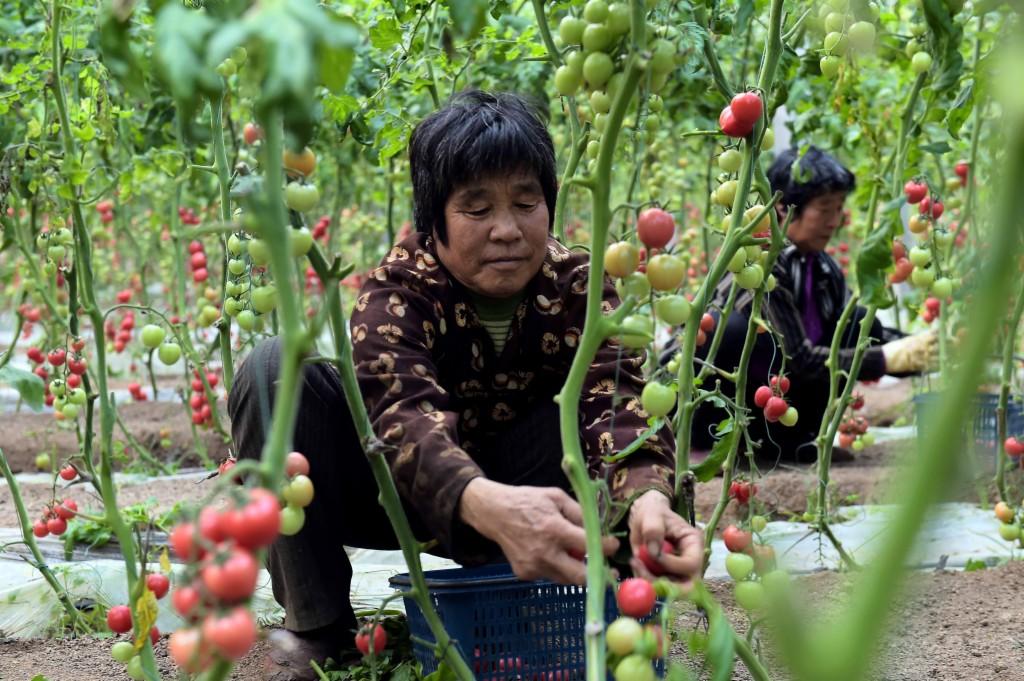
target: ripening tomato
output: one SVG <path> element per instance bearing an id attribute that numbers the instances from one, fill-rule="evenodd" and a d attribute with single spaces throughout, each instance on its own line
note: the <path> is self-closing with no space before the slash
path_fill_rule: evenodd
<path id="1" fill-rule="evenodd" d="M 246 144 L 250 145 L 254 144 L 257 140 L 262 139 L 263 133 L 262 129 L 256 124 L 248 121 L 243 128 L 243 137 Z"/>
<path id="2" fill-rule="evenodd" d="M 611 277 L 623 278 L 636 271 L 640 261 L 639 252 L 635 246 L 627 242 L 617 242 L 608 246 L 605 252 L 605 269 Z"/>
<path id="3" fill-rule="evenodd" d="M 372 650 L 374 654 L 379 653 L 386 649 L 388 640 L 387 633 L 381 625 L 377 624 L 372 624 L 360 628 L 355 638 L 355 644 L 358 650 L 365 656 L 371 654 L 371 633 L 372 635 Z"/>
<path id="4" fill-rule="evenodd" d="M 714 330 L 715 324 L 715 319 L 713 315 L 709 313 L 704 313 L 699 324 L 700 330 L 706 333 L 709 333 Z"/>
<path id="5" fill-rule="evenodd" d="M 751 533 L 740 529 L 734 525 L 729 525 L 722 533 L 723 539 L 727 549 L 731 552 L 743 552 L 751 545 L 752 539 Z"/>
<path id="6" fill-rule="evenodd" d="M 221 561 L 214 560 L 209 562 L 202 568 L 201 573 L 203 584 L 212 595 L 225 602 L 231 603 L 243 600 L 251 596 L 256 586 L 258 575 L 258 564 L 250 552 L 242 548 L 235 548 L 229 553 L 227 558 Z"/>
<path id="7" fill-rule="evenodd" d="M 296 475 L 309 475 L 310 467 L 308 459 L 302 453 L 293 451 L 286 456 L 285 467 L 286 476 L 290 478 Z"/>
<path id="8" fill-rule="evenodd" d="M 1004 502 L 1000 501 L 996 505 L 994 509 L 995 516 L 1003 523 L 1012 523 L 1015 515 L 1013 510 Z"/>
<path id="9" fill-rule="evenodd" d="M 678 288 L 686 276 L 686 265 L 678 256 L 667 254 L 659 254 L 654 256 L 648 261 L 646 275 L 653 289 L 660 291 L 670 291 Z"/>
<path id="10" fill-rule="evenodd" d="M 650 614 L 654 607 L 656 599 L 656 595 L 653 586 L 646 580 L 638 578 L 629 578 L 622 581 L 617 591 L 616 598 L 620 612 L 631 617 L 645 617 Z"/>
<path id="11" fill-rule="evenodd" d="M 109 628 L 115 633 L 126 633 L 132 629 L 132 619 L 130 609 L 125 605 L 116 605 L 109 609 L 107 615 L 107 623 Z"/>
<path id="12" fill-rule="evenodd" d="M 172 633 L 168 642 L 168 651 L 175 664 L 186 673 L 195 674 L 207 669 L 212 661 L 212 656 L 208 643 L 204 641 L 198 629 L 194 628 L 181 628 Z"/>
<path id="13" fill-rule="evenodd" d="M 635 646 L 643 634 L 643 629 L 637 620 L 631 617 L 619 617 L 606 628 L 606 642 L 609 650 L 618 655 L 626 655 L 633 652 Z"/>
<path id="14" fill-rule="evenodd" d="M 214 614 L 208 615 L 202 626 L 203 640 L 208 643 L 223 657 L 229 660 L 237 660 L 246 654 L 255 642 L 257 634 L 256 624 L 252 614 L 248 608 L 239 606 L 224 616 L 218 616 Z"/>
<path id="15" fill-rule="evenodd" d="M 282 156 L 283 167 L 290 173 L 298 173 L 305 177 L 311 176 L 315 170 L 317 159 L 313 151 L 306 147 L 300 152 L 296 153 L 289 149 L 285 149 Z"/>
<path id="16" fill-rule="evenodd" d="M 671 214 L 657 207 L 646 210 L 640 213 L 637 222 L 638 237 L 643 244 L 649 248 L 662 248 L 670 242 L 675 232 L 675 221 Z"/>

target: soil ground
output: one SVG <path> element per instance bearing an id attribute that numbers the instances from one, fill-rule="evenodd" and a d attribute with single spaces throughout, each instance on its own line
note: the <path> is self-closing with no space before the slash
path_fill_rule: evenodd
<path id="1" fill-rule="evenodd" d="M 1014 562 L 997 568 L 968 573 L 951 571 L 912 574 L 910 592 L 890 612 L 895 626 L 873 661 L 876 668 L 871 678 L 876 681 L 918 681 L 935 678 L 946 681 L 1019 681 L 1024 678 L 1024 649 L 1017 626 L 1024 618 L 1024 602 L 1019 597 L 1019 587 L 1024 579 L 1024 563 Z M 110 640 L 88 638 L 76 640 L 0 641 L 0 678 L 4 681 L 29 681 L 38 674 L 50 681 L 112 681 L 126 678 L 122 667 L 109 657 Z M 842 602 L 855 576 L 825 572 L 796 578 L 794 591 L 803 592 L 816 611 Z M 261 662 L 267 644 L 263 641 L 238 665 L 231 679 L 255 681 L 262 679 Z M 745 631 L 745 617 L 732 603 L 730 582 L 714 581 L 708 583 L 738 631 Z M 174 678 L 163 638 L 156 653 L 165 678 Z M 695 611 L 680 616 L 681 633 L 703 626 Z M 676 643 L 671 650 L 674 659 L 690 660 L 683 643 Z M 750 678 L 745 669 L 738 666 L 732 678 L 745 681 Z M 786 674 L 773 669 L 772 679 L 787 679 Z"/>
<path id="2" fill-rule="evenodd" d="M 876 681 L 906 681 L 923 679 L 1024 681 L 1024 637 L 1017 635 L 1015 625 L 1024 619 L 1024 602 L 1018 596 L 1019 585 L 1024 582 L 1024 563 L 1015 563 L 976 572 L 932 572 L 913 575 L 905 598 L 890 609 L 895 627 L 874 660 Z M 87 638 L 76 640 L 0 640 L 0 681 L 27 681 L 40 674 L 49 681 L 104 681 L 125 678 L 123 668 L 109 657 L 110 639 Z M 180 404 L 150 403 L 125 404 L 122 412 L 127 429 L 164 461 L 193 466 L 197 462 L 191 429 Z M 841 503 L 881 503 L 894 500 L 887 488 L 907 443 L 884 443 L 861 452 L 853 462 L 836 464 L 832 469 L 833 497 Z M 74 433 L 58 429 L 51 415 L 0 414 L 2 445 L 16 471 L 33 471 L 35 455 L 48 450 L 57 460 L 74 453 Z M 757 498 L 763 512 L 779 519 L 803 513 L 808 494 L 818 484 L 812 466 L 780 464 L 765 472 L 758 482 Z M 157 478 L 145 483 L 122 486 L 119 498 L 123 504 L 151 502 L 157 510 L 167 510 L 177 502 L 199 500 L 206 492 L 208 485 Z M 865 388 L 866 413 L 874 425 L 884 425 L 908 414 L 909 384 L 902 382 L 884 387 Z M 797 591 L 806 595 L 816 612 L 841 601 L 855 576 L 826 572 L 797 578 Z M 746 617 L 732 605 L 731 583 L 714 581 L 708 583 L 738 630 L 745 630 Z M 260 662 L 268 644 L 262 643 L 239 665 L 232 679 L 263 679 Z M 697 487 L 697 517 L 707 520 L 717 502 L 720 486 L 714 481 Z M 41 507 L 53 494 L 49 485 L 24 484 L 21 491 L 30 510 Z M 0 491 L 0 527 L 14 527 L 18 523 L 9 494 Z M 215 432 L 202 435 L 213 461 L 223 456 L 227 447 Z M 83 486 L 58 493 L 76 498 L 82 507 L 99 506 Z M 967 481 L 951 494 L 951 499 L 978 500 L 978 488 Z M 163 639 L 157 650 L 164 678 L 174 678 Z M 683 633 L 702 624 L 694 611 L 680 616 Z M 723 518 L 722 526 L 737 517 L 738 507 L 732 502 Z M 675 643 L 672 656 L 686 660 L 685 644 Z M 748 679 L 745 670 L 738 668 L 733 678 Z M 992 491 L 982 484 L 981 494 L 989 497 Z"/>

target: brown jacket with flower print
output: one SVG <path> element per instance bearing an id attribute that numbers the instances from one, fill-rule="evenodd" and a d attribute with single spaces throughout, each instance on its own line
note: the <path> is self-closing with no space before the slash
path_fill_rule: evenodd
<path id="1" fill-rule="evenodd" d="M 501 433 L 512 421 L 542 400 L 550 402 L 561 388 L 578 344 L 585 314 L 588 255 L 570 251 L 550 237 L 541 271 L 531 280 L 514 315 L 504 350 L 497 356 L 491 338 L 478 319 L 468 291 L 439 263 L 432 237 L 417 232 L 396 245 L 369 276 L 360 293 L 350 324 L 359 383 L 377 436 L 390 446 L 389 463 L 399 492 L 455 558 L 466 555 L 452 541 L 458 527 L 458 501 L 467 482 L 484 474 L 480 464 L 489 453 L 480 450 L 480 442 Z M 606 478 L 614 501 L 627 502 L 640 493 L 654 488 L 671 495 L 675 452 L 667 427 L 645 441 L 638 450 L 617 463 L 605 464 L 600 457 L 621 450 L 649 427 L 637 399 L 642 386 L 639 370 L 643 359 L 608 342 L 602 347 L 588 373 L 579 410 L 582 440 L 592 476 Z M 603 306 L 607 312 L 619 303 L 613 287 L 606 281 Z M 613 407 L 616 379 L 621 400 Z"/>

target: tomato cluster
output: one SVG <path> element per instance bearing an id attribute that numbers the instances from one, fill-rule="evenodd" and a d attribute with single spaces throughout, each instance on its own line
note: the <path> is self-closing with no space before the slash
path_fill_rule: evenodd
<path id="1" fill-rule="evenodd" d="M 736 500 L 740 504 L 745 505 L 749 503 L 750 499 L 756 495 L 757 489 L 756 484 L 743 480 L 735 480 L 731 482 L 729 489 L 729 497 Z"/>
<path id="2" fill-rule="evenodd" d="M 855 451 L 861 451 L 866 447 L 874 444 L 875 440 L 874 434 L 868 431 L 869 424 L 866 418 L 862 416 L 851 416 L 841 422 L 838 429 L 839 434 L 838 439 L 839 446 L 845 448 L 851 448 Z"/>
<path id="3" fill-rule="evenodd" d="M 1004 502 L 1000 501 L 994 506 L 994 513 L 996 517 L 1000 522 L 999 533 L 1002 539 L 1009 542 L 1019 541 L 1022 537 L 1021 526 L 1021 517 L 1022 511 L 1020 508 L 1014 509 Z"/>
<path id="4" fill-rule="evenodd" d="M 52 349 L 45 354 L 37 347 L 28 348 L 27 357 L 32 363 L 39 364 L 32 371 L 44 381 L 44 395 L 46 405 L 54 407 L 54 417 L 58 420 L 74 420 L 89 399 L 82 386 L 83 378 L 88 368 L 86 359 L 81 353 L 86 343 L 78 337 L 71 339 L 68 348 L 60 347 Z M 54 378 L 50 381 L 50 373 L 43 363 L 49 364 L 53 371 Z"/>
<path id="5" fill-rule="evenodd" d="M 822 75 L 829 79 L 834 79 L 842 67 L 844 58 L 855 53 L 869 53 L 874 46 L 876 35 L 876 28 L 873 22 L 878 20 L 880 12 L 877 2 L 866 3 L 871 13 L 872 21 L 858 20 L 847 11 L 848 5 L 844 2 L 822 3 L 818 17 L 809 17 L 809 24 L 817 30 L 825 34 L 822 46 L 822 55 L 819 60 L 819 67 Z"/>
<path id="6" fill-rule="evenodd" d="M 765 419 L 769 422 L 778 422 L 787 427 L 792 427 L 797 423 L 799 416 L 797 409 L 789 405 L 784 396 L 789 390 L 791 386 L 789 377 L 783 376 L 772 376 L 768 385 L 762 385 L 755 391 L 754 398 L 755 406 L 762 409 Z"/>
<path id="7" fill-rule="evenodd" d="M 209 427 L 213 425 L 213 411 L 208 398 L 200 369 L 193 369 L 193 377 L 190 383 L 191 393 L 189 404 L 191 411 L 192 424 Z M 219 382 L 219 375 L 213 371 L 205 371 L 205 378 L 210 387 L 211 391 L 215 389 Z"/>
<path id="8" fill-rule="evenodd" d="M 33 535 L 39 539 L 49 535 L 60 536 L 67 530 L 67 521 L 75 517 L 78 511 L 77 503 L 72 499 L 65 499 L 59 502 L 55 501 L 45 507 L 40 519 L 35 522 L 32 527 Z"/>
<path id="9" fill-rule="evenodd" d="M 726 557 L 725 564 L 727 572 L 736 583 L 734 589 L 734 596 L 738 605 L 748 612 L 758 611 L 763 608 L 766 600 L 766 590 L 788 579 L 785 572 L 776 568 L 776 559 L 774 550 L 770 545 L 755 543 L 753 533 L 742 529 L 734 525 L 730 525 L 722 532 L 723 540 L 730 553 Z M 766 528 L 767 522 L 763 516 L 756 515 L 751 518 L 751 528 L 759 534 Z"/>

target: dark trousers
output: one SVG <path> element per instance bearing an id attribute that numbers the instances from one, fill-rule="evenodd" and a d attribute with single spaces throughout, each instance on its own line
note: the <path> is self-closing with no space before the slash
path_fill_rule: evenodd
<path id="1" fill-rule="evenodd" d="M 755 454 L 760 462 L 769 463 L 780 460 L 805 463 L 815 461 L 817 454 L 814 443 L 827 406 L 829 384 L 827 376 L 823 379 L 813 379 L 795 373 L 791 375 L 791 388 L 785 397 L 799 412 L 799 422 L 793 427 L 767 422 L 762 413 L 753 403 L 754 393 L 759 386 L 768 384 L 771 375 L 777 373 L 781 366 L 783 352 L 769 333 L 757 334 L 748 370 L 746 403 L 751 409 L 751 422 L 747 425 L 751 440 L 762 442 Z M 731 372 L 739 363 L 748 324 L 748 317 L 734 312 L 729 317 L 721 346 L 715 360 L 715 365 Z M 693 448 L 708 449 L 713 445 L 716 426 L 730 415 L 726 411 L 705 400 L 695 414 L 692 439 Z M 863 308 L 857 308 L 840 343 L 841 350 L 855 347 L 864 312 Z M 722 380 L 722 391 L 732 398 L 735 394 L 735 385 L 730 381 Z M 710 342 L 697 351 L 699 357 L 704 358 Z M 707 388 L 714 387 L 714 376 L 704 383 Z M 695 365 L 695 371 L 700 371 L 701 365 Z"/>
<path id="2" fill-rule="evenodd" d="M 331 625 L 354 629 L 357 623 L 349 600 L 352 567 L 344 548 L 399 549 L 388 519 L 378 500 L 378 488 L 360 445 L 336 368 L 324 362 L 304 366 L 300 402 L 293 438 L 293 448 L 308 457 L 316 495 L 307 509 L 303 529 L 292 537 L 281 536 L 267 551 L 274 596 L 286 611 L 285 627 L 292 631 L 307 631 Z M 557 408 L 550 399 L 539 399 L 537 408 L 511 424 L 509 428 L 481 449 L 488 453 L 482 467 L 487 478 L 509 484 L 570 487 L 562 471 Z M 228 400 L 234 444 L 239 457 L 258 459 L 269 427 L 279 366 L 279 341 L 275 338 L 259 343 L 239 367 Z M 427 542 L 432 534 L 403 500 L 416 539 Z M 500 549 L 488 542 L 495 560 L 501 560 Z M 476 533 L 466 528 L 456 536 Z"/>

